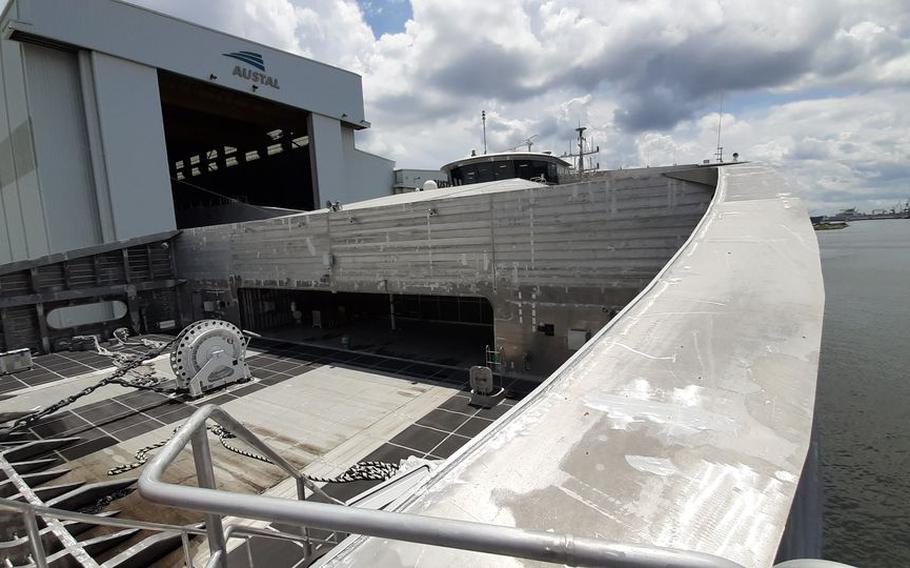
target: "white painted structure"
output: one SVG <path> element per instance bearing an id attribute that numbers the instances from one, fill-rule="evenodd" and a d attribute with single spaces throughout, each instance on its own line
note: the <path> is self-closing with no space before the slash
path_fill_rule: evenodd
<path id="1" fill-rule="evenodd" d="M 395 169 L 394 174 L 393 194 L 408 193 L 423 188 L 425 182 L 431 180 L 437 182 L 438 186 L 444 187 L 449 185 L 449 179 L 448 174 L 440 170 L 422 169 Z"/>
<path id="2" fill-rule="evenodd" d="M 159 70 L 309 112 L 308 127 L 313 199 L 317 205 L 328 200 L 350 202 L 391 193 L 393 162 L 355 149 L 354 131 L 370 127 L 364 117 L 361 78 L 353 73 L 273 49 L 116 0 L 10 0 L 0 19 L 0 103 L 0 264 L 172 230 L 176 227 L 159 84 Z M 237 59 L 244 53 L 254 53 L 259 59 Z"/>

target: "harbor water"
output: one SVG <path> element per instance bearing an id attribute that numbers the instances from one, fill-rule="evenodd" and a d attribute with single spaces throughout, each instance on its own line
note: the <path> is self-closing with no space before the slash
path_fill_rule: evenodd
<path id="1" fill-rule="evenodd" d="M 824 495 L 824 558 L 866 568 L 910 566 L 910 220 L 855 221 L 846 229 L 817 232 L 826 289 L 826 308 L 815 417 L 820 441 L 821 471 Z"/>

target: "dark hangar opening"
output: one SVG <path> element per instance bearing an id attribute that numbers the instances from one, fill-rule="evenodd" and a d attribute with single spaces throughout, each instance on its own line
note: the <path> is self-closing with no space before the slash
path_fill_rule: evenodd
<path id="1" fill-rule="evenodd" d="M 242 326 L 268 338 L 317 343 L 333 347 L 375 352 L 409 359 L 459 366 L 483 364 L 486 346 L 494 345 L 493 310 L 489 301 L 481 297 L 360 293 L 335 293 L 323 291 L 306 291 L 248 288 L 239 290 Z"/>
<path id="2" fill-rule="evenodd" d="M 158 77 L 172 191 L 178 228 L 184 228 L 267 218 L 315 208 L 307 126 L 308 112 L 247 94 L 159 70 Z"/>

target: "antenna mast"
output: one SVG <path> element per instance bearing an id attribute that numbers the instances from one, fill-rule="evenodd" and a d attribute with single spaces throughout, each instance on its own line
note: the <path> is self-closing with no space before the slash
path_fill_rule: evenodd
<path id="1" fill-rule="evenodd" d="M 483 153 L 486 154 L 487 152 L 486 129 L 485 131 L 486 116 L 485 111 L 486 110 L 482 110 L 482 117 L 483 139 Z"/>
<path id="2" fill-rule="evenodd" d="M 585 145 L 586 139 L 584 136 L 584 131 L 588 128 L 586 127 L 580 126 L 575 129 L 578 134 L 578 139 L 577 143 L 578 149 L 578 153 L 564 153 L 561 157 L 565 158 L 569 157 L 577 159 L 577 171 L 579 178 L 584 174 L 584 159 L 585 157 L 599 152 L 599 145 L 592 150 L 585 150 Z"/>
<path id="3" fill-rule="evenodd" d="M 528 151 L 529 153 L 534 143 L 534 139 L 540 135 L 535 134 L 530 136 L 523 141 L 516 145 L 510 148 L 509 151 L 517 151 L 521 146 L 527 145 Z"/>
<path id="4" fill-rule="evenodd" d="M 723 101 L 724 97 L 723 93 L 721 93 L 719 109 L 718 115 L 717 138 L 717 142 L 715 155 L 717 162 L 722 163 L 723 161 L 723 148 L 721 145 L 721 129 L 722 123 Z"/>

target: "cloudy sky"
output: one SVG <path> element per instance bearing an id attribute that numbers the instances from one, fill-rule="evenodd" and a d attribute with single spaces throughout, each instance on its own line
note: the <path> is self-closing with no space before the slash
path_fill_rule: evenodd
<path id="1" fill-rule="evenodd" d="M 481 148 L 480 110 L 486 109 L 489 150 L 507 150 L 534 134 L 536 150 L 567 151 L 574 127 L 583 123 L 601 149 L 599 163 L 606 168 L 697 162 L 714 156 L 719 110 L 722 106 L 722 144 L 727 156 L 736 150 L 743 159 L 768 161 L 794 174 L 815 212 L 855 205 L 866 208 L 891 206 L 910 197 L 910 5 L 907 0 L 743 0 L 385 0 L 131 0 L 157 10 L 357 72 L 362 75 L 367 117 L 374 127 L 357 135 L 360 148 L 395 159 L 398 167 L 436 167 Z"/>

